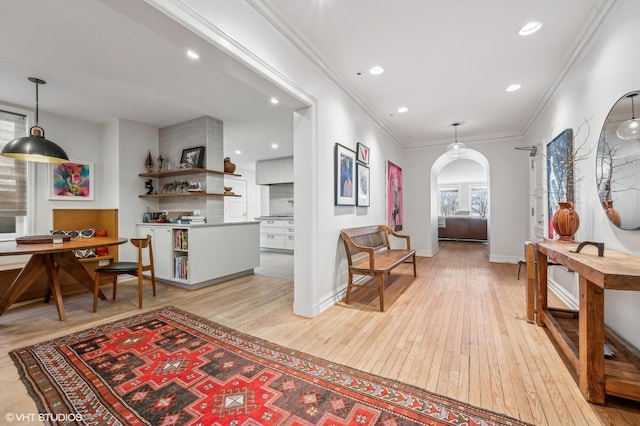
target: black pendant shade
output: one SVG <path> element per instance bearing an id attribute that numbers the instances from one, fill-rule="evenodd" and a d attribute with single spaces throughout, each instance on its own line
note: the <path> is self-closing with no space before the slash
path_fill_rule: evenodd
<path id="1" fill-rule="evenodd" d="M 50 163 L 61 163 L 69 161 L 69 157 L 63 149 L 53 142 L 45 138 L 44 129 L 38 125 L 38 85 L 47 83 L 43 80 L 33 77 L 29 77 L 29 80 L 36 84 L 36 108 L 35 125 L 30 128 L 29 136 L 22 137 L 14 140 L 5 145 L 1 153 L 4 156 L 20 160 Z"/>

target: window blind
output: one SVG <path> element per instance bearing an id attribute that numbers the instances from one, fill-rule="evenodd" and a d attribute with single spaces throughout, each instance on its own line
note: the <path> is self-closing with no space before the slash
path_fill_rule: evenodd
<path id="1" fill-rule="evenodd" d="M 10 217 L 25 216 L 27 213 L 27 184 L 26 180 L 27 166 L 26 162 L 22 161 L 17 161 L 8 157 L 0 156 L 0 217 Z M 15 139 L 27 135 L 26 122 L 26 116 L 0 110 L 0 151 L 6 144 Z"/>

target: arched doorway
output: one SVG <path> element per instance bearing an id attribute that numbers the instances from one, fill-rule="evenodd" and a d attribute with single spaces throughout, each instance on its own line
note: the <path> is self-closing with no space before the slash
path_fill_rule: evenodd
<path id="1" fill-rule="evenodd" d="M 486 241 L 489 242 L 490 218 L 490 170 L 489 163 L 485 156 L 476 150 L 468 149 L 464 155 L 453 157 L 446 154 L 441 155 L 434 163 L 431 170 L 431 207 L 430 216 L 432 240 L 437 248 L 440 234 L 446 238 L 455 239 L 483 240 L 482 235 L 474 231 L 464 231 L 460 233 L 459 228 L 471 229 L 483 226 L 486 220 Z M 447 216 L 449 216 L 449 229 L 445 228 L 447 224 Z M 473 226 L 468 228 L 467 224 L 473 222 Z"/>

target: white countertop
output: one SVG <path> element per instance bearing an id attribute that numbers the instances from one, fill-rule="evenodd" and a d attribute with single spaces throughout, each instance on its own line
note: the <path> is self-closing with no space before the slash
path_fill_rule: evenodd
<path id="1" fill-rule="evenodd" d="M 137 226 L 147 226 L 170 227 L 209 227 L 232 226 L 239 226 L 244 225 L 259 224 L 259 221 L 248 221 L 244 222 L 233 222 L 211 223 L 200 223 L 192 224 L 170 223 L 138 223 Z"/>
<path id="2" fill-rule="evenodd" d="M 290 215 L 292 216 L 264 216 L 256 217 L 255 219 L 259 221 L 260 220 L 290 220 L 294 219 L 294 216 Z"/>

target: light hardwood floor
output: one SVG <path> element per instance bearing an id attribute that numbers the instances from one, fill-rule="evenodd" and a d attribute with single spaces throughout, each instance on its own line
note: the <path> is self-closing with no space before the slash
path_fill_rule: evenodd
<path id="1" fill-rule="evenodd" d="M 640 425 L 640 403 L 610 399 L 605 408 L 585 402 L 575 382 L 543 329 L 526 322 L 524 312 L 524 279 L 516 280 L 517 265 L 488 263 L 487 245 L 475 243 L 443 242 L 436 257 L 418 259 L 418 278 L 414 279 L 408 266 L 399 267 L 389 276 L 385 298 L 386 313 L 378 312 L 377 291 L 361 290 L 355 292 L 352 305 L 338 304 L 312 320 L 292 315 L 293 286 L 291 281 L 263 276 L 249 276 L 193 292 L 160 284 L 157 297 L 152 297 L 148 287 L 144 297 L 144 310 L 172 305 L 260 338 L 355 368 L 398 380 L 475 405 L 512 416 L 537 425 Z M 137 313 L 136 284 L 119 285 L 118 301 L 100 301 L 97 314 L 91 313 L 92 297 L 88 292 L 64 297 L 67 321 L 58 322 L 55 306 L 39 303 L 14 307 L 0 318 L 0 419 L 8 412 L 35 413 L 36 407 L 19 378 L 17 370 L 7 354 L 11 350 Z"/>

